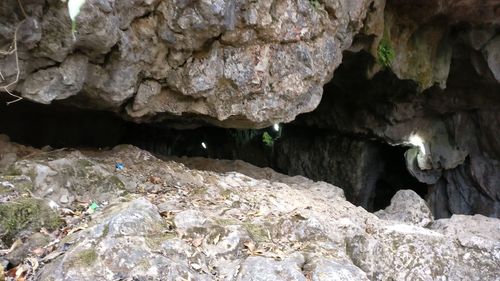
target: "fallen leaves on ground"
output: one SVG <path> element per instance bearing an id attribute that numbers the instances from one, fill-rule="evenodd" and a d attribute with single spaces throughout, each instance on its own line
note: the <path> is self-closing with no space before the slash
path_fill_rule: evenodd
<path id="1" fill-rule="evenodd" d="M 156 176 L 150 176 L 149 178 L 149 182 L 151 182 L 153 184 L 160 184 L 162 183 L 162 179 L 160 177 Z"/>
<path id="2" fill-rule="evenodd" d="M 61 241 L 67 236 L 87 228 L 88 226 L 87 222 L 92 214 L 98 211 L 104 203 L 100 205 L 96 202 L 88 200 L 89 201 L 77 201 L 75 210 L 64 208 L 59 210 L 61 219 L 66 222 L 64 226 L 54 231 L 49 231 L 45 228 L 41 228 L 39 232 L 52 238 L 52 241 L 47 245 L 33 249 L 24 260 L 21 264 L 9 269 L 7 272 L 3 268 L 0 264 L 0 281 L 21 281 L 34 280 L 35 273 L 39 269 L 41 264 L 47 263 L 55 259 L 65 253 L 72 244 L 66 243 L 61 245 Z M 4 256 L 10 253 L 23 244 L 22 239 L 16 239 L 9 249 L 0 249 L 0 256 Z M 82 209 L 83 211 L 77 210 Z"/>

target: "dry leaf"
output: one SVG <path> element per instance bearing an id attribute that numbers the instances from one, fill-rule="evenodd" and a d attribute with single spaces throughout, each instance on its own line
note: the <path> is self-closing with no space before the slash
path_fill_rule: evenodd
<path id="1" fill-rule="evenodd" d="M 262 216 L 264 215 L 259 211 L 261 210 L 257 210 L 257 211 L 248 212 L 247 215 L 249 216 L 253 216 L 257 217 Z"/>
<path id="2" fill-rule="evenodd" d="M 46 250 L 45 249 L 40 247 L 41 248 L 37 248 L 32 251 L 33 254 L 39 257 L 43 255 L 44 255 Z"/>
<path id="3" fill-rule="evenodd" d="M 68 208 L 61 208 L 60 211 L 63 215 L 75 215 L 75 212 L 72 210 Z"/>
<path id="4" fill-rule="evenodd" d="M 198 247 L 202 245 L 203 239 L 204 238 L 197 238 L 192 241 L 192 245 L 195 247 Z"/>
<path id="5" fill-rule="evenodd" d="M 216 244 L 219 242 L 220 238 L 220 234 L 216 234 L 218 235 L 214 238 L 213 243 Z"/>
<path id="6" fill-rule="evenodd" d="M 87 228 L 87 224 L 84 224 L 84 225 L 74 228 L 68 231 L 67 235 L 69 235 L 78 231 L 83 230 Z"/>
<path id="7" fill-rule="evenodd" d="M 46 263 L 54 259 L 63 254 L 63 252 L 57 251 L 55 252 L 53 252 L 49 254 L 42 259 L 43 262 Z"/>
<path id="8" fill-rule="evenodd" d="M 196 270 L 200 270 L 202 268 L 199 264 L 193 263 L 192 262 L 191 267 Z"/>
<path id="9" fill-rule="evenodd" d="M 50 236 L 50 234 L 48 230 L 46 228 L 42 227 L 39 232 L 48 236 Z"/>
<path id="10" fill-rule="evenodd" d="M 17 268 L 15 272 L 15 280 L 18 281 L 22 281 L 24 280 L 23 275 L 24 276 L 26 271 L 27 271 L 23 265 L 22 265 L 15 267 Z M 21 279 L 22 277 L 23 279 Z"/>
<path id="11" fill-rule="evenodd" d="M 39 263 L 37 259 L 36 258 L 28 257 L 26 260 L 30 263 L 32 272 L 35 272 L 37 268 L 38 270 L 39 264 Z"/>
<path id="12" fill-rule="evenodd" d="M 299 220 L 307 220 L 308 218 L 299 213 L 296 213 L 292 216 L 295 218 Z"/>
<path id="13" fill-rule="evenodd" d="M 175 215 L 175 213 L 171 211 L 164 211 L 160 213 L 161 216 L 167 218 L 165 219 L 170 219 L 174 217 Z"/>
<path id="14" fill-rule="evenodd" d="M 161 184 L 162 182 L 161 178 L 156 176 L 151 176 L 149 179 L 150 182 L 154 184 Z"/>
<path id="15" fill-rule="evenodd" d="M 255 249 L 255 245 L 253 241 L 249 240 L 246 241 L 242 244 L 249 250 L 247 251 L 253 252 Z"/>

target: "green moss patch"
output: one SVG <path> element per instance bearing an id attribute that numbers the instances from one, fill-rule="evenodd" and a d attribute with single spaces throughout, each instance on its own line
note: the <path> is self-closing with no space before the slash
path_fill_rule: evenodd
<path id="1" fill-rule="evenodd" d="M 71 267 L 81 266 L 85 267 L 89 267 L 93 265 L 97 260 L 98 256 L 97 252 L 93 249 L 88 249 L 82 251 L 78 253 L 69 261 L 68 265 Z"/>
<path id="2" fill-rule="evenodd" d="M 2 233 L 1 239 L 9 245 L 14 241 L 17 234 L 22 231 L 38 231 L 43 227 L 44 227 L 50 230 L 55 229 L 61 226 L 62 222 L 57 214 L 40 200 L 29 198 L 20 198 L 18 200 L 0 205 L 0 233 Z"/>
<path id="3" fill-rule="evenodd" d="M 243 223 L 242 225 L 243 227 L 248 233 L 252 239 L 256 242 L 268 242 L 270 241 L 268 233 L 266 226 L 258 224 L 247 223 Z"/>
<path id="4" fill-rule="evenodd" d="M 163 242 L 177 238 L 176 234 L 174 233 L 162 233 L 162 234 L 146 236 L 144 237 L 145 239 L 146 245 L 152 249 L 156 249 L 160 247 Z"/>
<path id="5" fill-rule="evenodd" d="M 392 62 L 395 58 L 395 52 L 391 45 L 389 40 L 385 39 L 382 39 L 379 45 L 377 50 L 378 62 L 382 65 L 386 67 L 390 67 L 391 66 Z"/>

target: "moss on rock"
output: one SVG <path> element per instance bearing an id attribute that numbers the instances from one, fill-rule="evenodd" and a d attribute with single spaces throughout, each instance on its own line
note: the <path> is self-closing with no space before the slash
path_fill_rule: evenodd
<path id="1" fill-rule="evenodd" d="M 20 198 L 15 201 L 0 205 L 0 228 L 2 235 L 0 238 L 6 243 L 10 245 L 13 241 L 18 233 L 22 231 L 37 231 L 43 227 L 50 229 L 57 229 L 62 223 L 62 222 L 56 213 L 42 201 L 40 200 L 29 198 Z"/>
<path id="2" fill-rule="evenodd" d="M 243 223 L 242 225 L 243 227 L 248 233 L 253 240 L 257 242 L 266 242 L 270 241 L 268 231 L 268 227 L 267 229 L 264 225 L 249 223 Z"/>
<path id="3" fill-rule="evenodd" d="M 93 249 L 85 249 L 87 250 L 83 250 L 75 255 L 68 264 L 71 267 L 81 266 L 84 267 L 89 267 L 93 265 L 97 260 L 98 256 L 97 252 Z"/>

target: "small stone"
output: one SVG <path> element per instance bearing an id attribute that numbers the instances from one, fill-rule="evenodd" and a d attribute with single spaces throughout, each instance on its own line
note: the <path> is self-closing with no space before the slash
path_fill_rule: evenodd
<path id="1" fill-rule="evenodd" d="M 69 203 L 69 198 L 67 194 L 63 194 L 60 198 L 59 201 L 61 204 L 65 204 Z"/>
<path id="2" fill-rule="evenodd" d="M 41 148 L 42 151 L 47 152 L 51 151 L 54 149 L 49 145 L 47 145 Z"/>
<path id="3" fill-rule="evenodd" d="M 181 230 L 185 230 L 196 227 L 202 227 L 206 220 L 205 216 L 200 212 L 195 210 L 187 210 L 181 212 L 176 215 L 174 219 L 174 223 L 177 229 Z"/>
<path id="4" fill-rule="evenodd" d="M 348 263 L 341 263 L 330 259 L 320 258 L 315 258 L 308 262 L 308 264 L 303 268 L 311 273 L 311 280 L 335 280 L 339 281 L 362 280 L 369 280 L 364 272 L 359 268 L 352 264 Z"/>

